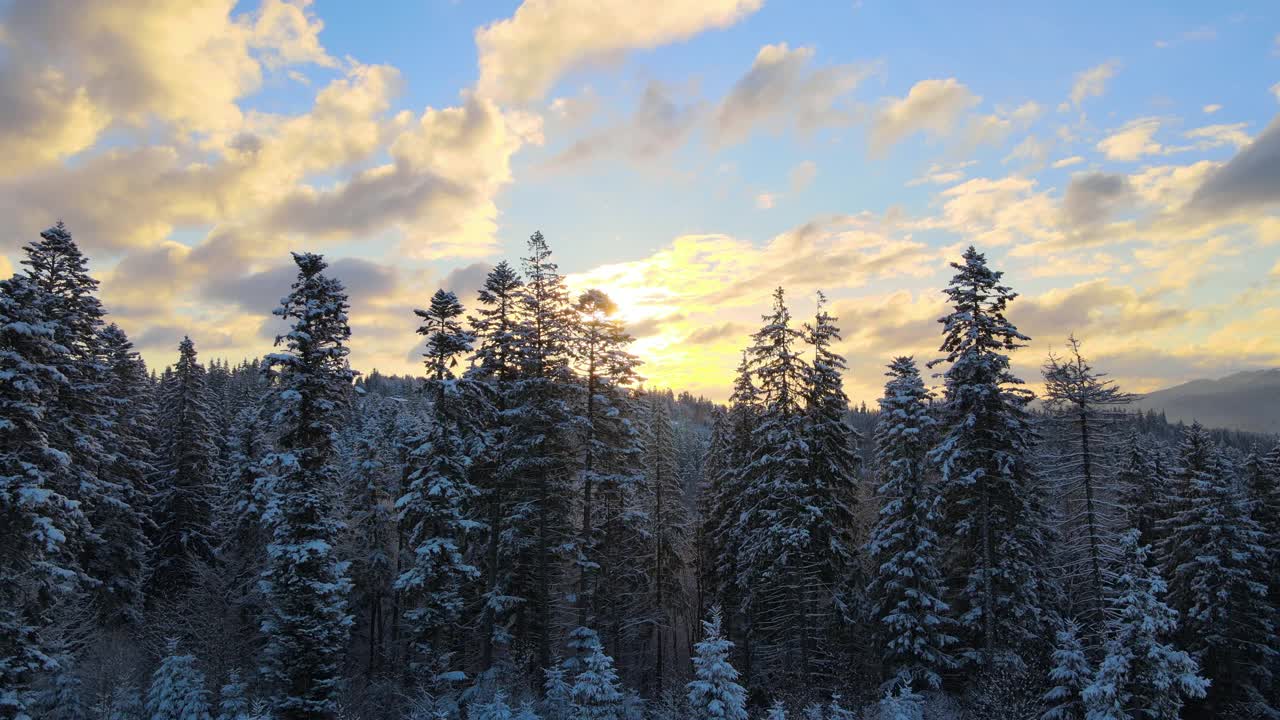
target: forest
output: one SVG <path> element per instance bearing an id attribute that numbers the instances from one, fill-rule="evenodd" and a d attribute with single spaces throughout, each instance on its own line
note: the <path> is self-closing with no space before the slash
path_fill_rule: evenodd
<path id="1" fill-rule="evenodd" d="M 1280 449 L 1275 438 L 1171 424 L 1158 415 L 1127 410 L 1136 397 L 1115 385 L 1064 327 L 1065 353 L 1044 358 L 1038 398 L 1014 372 L 1010 358 L 1030 341 L 1006 317 L 1018 295 L 972 246 L 952 266 L 935 357 L 857 358 L 884 367 L 884 396 L 854 409 L 843 388 L 839 322 L 821 294 L 813 317 L 794 318 L 780 287 L 745 345 L 727 405 L 651 385 L 606 287 L 572 294 L 541 232 L 530 237 L 526 257 L 494 266 L 474 299 L 439 289 L 410 318 L 426 343 L 420 377 L 362 374 L 349 365 L 348 295 L 319 254 L 293 253 L 298 275 L 274 312 L 288 328 L 263 359 L 201 361 L 198 338 L 183 338 L 168 368 L 148 368 L 97 296 L 97 284 L 69 230 L 59 222 L 25 247 L 20 271 L 0 283 L 0 718 L 47 720 L 455 720 L 990 720 L 1172 720 L 1178 718 L 1280 718 Z"/>

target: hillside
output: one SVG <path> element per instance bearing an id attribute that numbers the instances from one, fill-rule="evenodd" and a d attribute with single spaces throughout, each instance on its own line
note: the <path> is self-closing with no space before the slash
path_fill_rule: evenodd
<path id="1" fill-rule="evenodd" d="M 1197 419 L 1206 426 L 1275 434 L 1280 433 L 1280 368 L 1264 370 L 1239 372 L 1216 380 L 1200 379 L 1148 394 L 1135 406 L 1145 409 L 1163 410 L 1171 421 L 1190 422 Z"/>

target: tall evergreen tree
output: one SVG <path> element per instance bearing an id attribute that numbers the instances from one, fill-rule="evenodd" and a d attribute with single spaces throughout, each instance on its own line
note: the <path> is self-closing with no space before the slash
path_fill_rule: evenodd
<path id="1" fill-rule="evenodd" d="M 1052 655 L 1053 664 L 1048 676 L 1053 685 L 1043 698 L 1050 707 L 1040 716 L 1040 720 L 1084 720 L 1086 711 L 1083 700 L 1084 689 L 1092 682 L 1093 672 L 1080 640 L 1078 626 L 1074 621 L 1067 621 L 1062 629 L 1056 635 L 1057 642 Z"/>
<path id="2" fill-rule="evenodd" d="M 342 657 L 351 622 L 346 605 L 346 564 L 336 558 L 334 546 L 338 530 L 326 492 L 333 472 L 334 422 L 345 404 L 353 373 L 347 365 L 348 346 L 347 297 L 340 282 L 325 275 L 323 257 L 309 253 L 293 253 L 299 276 L 275 314 L 293 323 L 290 331 L 276 340 L 284 349 L 268 356 L 264 364 L 273 374 L 275 413 L 272 423 L 278 431 L 277 450 L 263 459 L 263 485 L 269 492 L 263 519 L 270 531 L 269 564 L 264 574 L 268 606 L 262 629 L 266 636 L 263 672 L 274 691 L 274 711 L 282 720 L 335 717 Z"/>
<path id="3" fill-rule="evenodd" d="M 30 683 L 37 673 L 57 666 L 56 656 L 45 632 L 53 622 L 52 608 L 79 588 L 79 568 L 75 552 L 88 526 L 78 503 L 60 492 L 58 478 L 69 470 L 70 457 L 51 445 L 47 428 L 57 408 L 58 392 L 68 380 L 59 369 L 65 349 L 57 342 L 55 323 L 44 317 L 44 292 L 25 276 L 0 281 L 0 579 L 0 711 L 0 717 L 27 717 Z"/>
<path id="4" fill-rule="evenodd" d="M 459 356 L 471 350 L 472 337 L 457 321 L 464 311 L 453 294 L 442 290 L 434 295 L 429 311 L 415 311 L 424 321 L 418 332 L 427 337 L 426 365 L 429 376 L 427 387 L 433 401 L 433 416 L 425 436 L 415 440 L 404 494 L 396 502 L 413 557 L 394 585 L 411 600 L 406 616 L 410 624 L 415 649 L 414 664 L 420 668 L 444 670 L 431 665 L 445 660 L 442 633 L 456 621 L 462 610 L 463 585 L 479 573 L 463 554 L 465 535 L 475 524 L 468 518 L 467 505 L 477 493 L 470 480 L 469 467 L 474 448 L 468 446 L 469 433 L 463 420 L 465 409 L 465 386 L 456 382 L 453 371 Z"/>
<path id="5" fill-rule="evenodd" d="M 1026 407 L 1031 395 L 1011 371 L 1008 354 L 1028 340 L 1005 317 L 1006 307 L 1018 295 L 1001 283 L 1003 273 L 989 268 L 984 256 L 971 247 L 964 254 L 962 263 L 951 263 L 957 272 L 945 290 L 953 309 L 939 321 L 944 325 L 943 358 L 930 362 L 930 368 L 946 361 L 945 390 L 941 412 L 945 431 L 930 456 L 940 469 L 946 517 L 943 534 L 953 541 L 948 564 L 953 582 L 950 603 L 955 608 L 962 632 L 961 639 L 970 657 L 988 666 L 1000 658 L 1020 662 L 1019 652 L 1042 638 L 1042 561 L 1045 552 L 1044 511 L 1039 485 L 1030 462 L 1030 450 L 1034 437 Z"/>
<path id="6" fill-rule="evenodd" d="M 949 633 L 954 624 L 942 595 L 941 550 L 937 530 L 940 520 L 940 499 L 929 472 L 927 454 L 936 426 L 929 412 L 930 396 L 911 357 L 898 357 L 889 365 L 888 378 L 875 431 L 875 469 L 880 510 L 867 548 L 876 566 L 869 592 L 883 639 L 882 652 L 886 673 L 898 682 L 906 681 L 936 689 L 941 686 L 941 673 L 953 665 L 947 649 L 957 640 Z"/>
<path id="7" fill-rule="evenodd" d="M 212 536 L 213 498 L 221 477 L 217 427 L 207 384 L 206 370 L 198 361 L 195 346 L 189 337 L 184 337 L 179 346 L 179 358 L 160 387 L 159 419 L 165 430 L 159 453 L 155 514 L 157 525 L 152 592 L 160 596 L 180 592 L 191 584 L 194 563 L 211 559 L 216 543 Z"/>
<path id="8" fill-rule="evenodd" d="M 194 656 L 179 654 L 177 640 L 170 640 L 167 647 L 167 653 L 153 675 L 147 698 L 147 709 L 149 720 L 210 720 L 210 706 L 204 675 L 196 666 Z"/>
<path id="9" fill-rule="evenodd" d="M 1109 561 L 1107 553 L 1114 544 L 1110 537 L 1114 521 L 1109 517 L 1114 500 L 1106 494 L 1112 485 L 1109 449 L 1121 408 L 1137 397 L 1123 392 L 1103 374 L 1094 370 L 1081 354 L 1079 340 L 1069 335 L 1067 357 L 1050 355 L 1042 370 L 1045 383 L 1044 404 L 1054 430 L 1050 447 L 1054 450 L 1047 472 L 1052 476 L 1062 513 L 1060 534 L 1066 558 L 1062 573 L 1076 613 L 1086 629 L 1086 641 L 1092 640 L 1090 629 L 1100 628 L 1104 606 L 1103 570 Z"/>
<path id="10" fill-rule="evenodd" d="M 653 545 L 649 574 L 653 591 L 652 606 L 654 633 L 654 694 L 661 697 L 669 666 L 665 665 L 670 634 L 675 632 L 676 621 L 688 612 L 688 599 L 682 580 L 685 572 L 688 543 L 687 529 L 690 523 L 675 455 L 674 433 L 667 396 L 661 393 L 650 393 L 645 459 L 648 500 L 649 536 Z"/>
<path id="11" fill-rule="evenodd" d="M 690 712 L 692 720 L 747 720 L 746 691 L 738 682 L 738 673 L 729 662 L 729 654 L 734 644 L 722 636 L 720 609 L 714 606 L 703 624 L 703 640 L 696 645 L 696 653 L 693 659 L 694 677 L 687 685 Z"/>
<path id="12" fill-rule="evenodd" d="M 1088 720 L 1177 720 L 1185 698 L 1202 698 L 1209 684 L 1199 675 L 1196 662 L 1185 652 L 1175 649 L 1170 642 L 1177 625 L 1177 613 L 1162 601 L 1165 585 L 1157 572 L 1148 566 L 1145 547 L 1138 545 L 1138 533 L 1132 530 L 1120 537 L 1118 566 L 1109 579 L 1108 595 L 1109 599 L 1107 634 L 1104 657 L 1094 678 L 1082 694 Z"/>
<path id="13" fill-rule="evenodd" d="M 513 548 L 505 521 L 511 516 L 515 496 L 510 479 L 503 470 L 500 453 L 505 446 L 510 423 L 508 411 L 514 385 L 520 374 L 519 355 L 517 347 L 518 310 L 523 282 L 509 264 L 503 260 L 490 271 L 479 294 L 476 314 L 468 318 L 478 343 L 466 376 L 490 388 L 491 404 L 484 421 L 487 431 L 486 447 L 473 464 L 472 477 L 482 496 L 482 517 L 486 525 L 484 547 L 481 559 L 481 666 L 485 671 L 493 667 L 496 647 L 504 647 L 510 644 L 508 625 L 512 611 L 523 599 L 511 593 L 518 591 L 513 576 Z"/>
<path id="14" fill-rule="evenodd" d="M 1139 543 L 1145 546 L 1153 546 L 1157 539 L 1158 514 L 1169 490 L 1169 480 L 1163 474 L 1159 448 L 1153 447 L 1149 440 L 1135 431 L 1130 433 L 1116 478 L 1117 496 L 1116 502 L 1123 517 L 1121 524 L 1125 527 L 1139 530 Z"/>

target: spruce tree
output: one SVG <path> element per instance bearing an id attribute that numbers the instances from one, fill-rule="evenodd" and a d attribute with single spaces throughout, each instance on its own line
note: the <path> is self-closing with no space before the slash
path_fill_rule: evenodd
<path id="1" fill-rule="evenodd" d="M 577 672 L 571 692 L 575 720 L 621 720 L 623 699 L 618 678 L 611 658 L 604 651 L 597 634 L 590 629 L 579 627 L 571 633 L 571 643 L 575 643 L 580 649 L 577 665 Z"/>
<path id="2" fill-rule="evenodd" d="M 962 643 L 969 657 L 989 666 L 999 658 L 1019 665 L 1023 660 L 1018 652 L 1041 640 L 1044 539 L 1044 508 L 1029 454 L 1034 437 L 1026 407 L 1031 395 L 1011 371 L 1008 354 L 1028 341 L 1005 317 L 1006 307 L 1018 295 L 1001 283 L 1003 273 L 990 269 L 984 256 L 971 247 L 964 254 L 962 263 L 951 263 L 957 272 L 945 290 L 953 309 L 938 321 L 944 325 L 943 358 L 930 362 L 930 367 L 946 362 L 945 391 L 940 411 L 945 431 L 930 456 L 939 469 L 946 516 L 943 535 L 951 540 L 949 575 L 954 579 L 949 600 L 960 624 Z"/>
<path id="3" fill-rule="evenodd" d="M 1131 530 L 1119 538 L 1117 569 L 1109 579 L 1107 636 L 1104 657 L 1093 680 L 1082 692 L 1087 720 L 1177 720 L 1185 698 L 1203 698 L 1209 683 L 1199 675 L 1196 660 L 1170 643 L 1177 626 L 1177 613 L 1162 601 L 1166 586 L 1157 571 L 1148 566 L 1146 548 L 1138 544 L 1138 532 Z"/>
<path id="4" fill-rule="evenodd" d="M 687 612 L 688 600 L 682 581 L 688 545 L 687 528 L 690 521 L 683 495 L 683 489 L 675 456 L 674 433 L 667 396 L 662 393 L 650 392 L 649 399 L 648 427 L 644 464 L 647 469 L 646 486 L 648 497 L 649 538 L 653 546 L 651 554 L 650 583 L 653 591 L 652 606 L 654 633 L 654 695 L 661 696 L 668 670 L 665 664 L 670 633 L 675 632 L 675 622 Z"/>
<path id="5" fill-rule="evenodd" d="M 714 606 L 709 612 L 707 620 L 703 621 L 703 640 L 696 644 L 693 660 L 695 678 L 687 684 L 691 720 L 746 720 L 746 691 L 738 682 L 738 673 L 729 662 L 729 656 L 733 643 L 722 636 L 720 609 Z"/>
<path id="6" fill-rule="evenodd" d="M 252 716 L 250 704 L 247 697 L 247 685 L 241 677 L 238 671 L 233 670 L 229 675 L 227 681 L 220 689 L 219 696 L 217 720 L 250 720 Z"/>
<path id="7" fill-rule="evenodd" d="M 216 542 L 212 535 L 214 495 L 221 478 L 217 429 L 205 369 L 198 361 L 195 346 L 189 337 L 184 337 L 179 346 L 179 358 L 160 386 L 159 422 L 165 429 L 159 453 L 154 516 L 157 520 L 152 594 L 168 596 L 184 591 L 192 582 L 193 565 L 211 559 Z"/>
<path id="8" fill-rule="evenodd" d="M 147 535 L 152 526 L 146 514 L 147 498 L 153 492 L 150 482 L 155 472 L 154 459 L 149 438 L 156 421 L 151 388 L 145 365 L 125 333 L 114 323 L 101 330 L 101 339 L 108 376 L 108 413 L 114 426 L 115 443 L 109 455 L 111 462 L 100 471 L 104 484 L 110 488 L 110 502 L 103 507 L 97 529 L 103 542 L 94 549 L 97 556 L 90 564 L 110 570 L 95 593 L 101 623 L 108 628 L 127 624 L 138 626 L 142 622 L 144 579 L 148 569 L 149 542 Z"/>
<path id="9" fill-rule="evenodd" d="M 273 711 L 283 719 L 333 718 L 341 679 L 341 663 L 351 622 L 346 605 L 346 564 L 336 557 L 335 547 L 338 531 L 326 489 L 332 483 L 335 423 L 345 403 L 353 374 L 347 364 L 348 347 L 347 299 L 340 282 L 323 274 L 326 265 L 319 254 L 293 253 L 300 274 L 275 314 L 293 323 L 290 331 L 276 340 L 283 349 L 268 356 L 264 364 L 273 374 L 274 427 L 278 433 L 276 451 L 263 459 L 261 483 L 269 498 L 262 518 L 271 535 L 264 579 L 268 605 L 262 629 L 266 637 L 263 674 L 274 690 Z"/>
<path id="10" fill-rule="evenodd" d="M 956 639 L 949 633 L 954 624 L 947 604 L 942 598 L 941 550 L 937 530 L 940 520 L 940 501 L 927 461 L 928 448 L 936 428 L 929 411 L 930 396 L 911 357 L 898 357 L 889 366 L 888 378 L 875 431 L 875 470 L 880 510 L 868 547 L 876 569 L 869 592 L 882 639 L 882 656 L 886 673 L 897 682 L 908 681 L 934 689 L 941 686 L 941 673 L 954 664 L 947 651 Z"/>
<path id="11" fill-rule="evenodd" d="M 572 687 L 566 680 L 563 664 L 558 662 L 553 665 L 544 669 L 543 698 L 544 716 L 546 720 L 568 720 L 571 714 L 572 706 Z"/>
<path id="12" fill-rule="evenodd" d="M 512 543 L 502 541 L 516 500 L 511 480 L 505 473 L 501 456 L 511 421 L 507 411 L 513 399 L 514 384 L 520 374 L 519 355 L 517 348 L 518 310 L 522 282 L 516 272 L 504 260 L 490 271 L 477 297 L 476 313 L 468 318 L 477 342 L 466 377 L 488 388 L 491 401 L 482 420 L 488 440 L 484 450 L 473 462 L 472 472 L 473 482 L 481 494 L 482 518 L 485 523 L 484 549 L 479 563 L 482 576 L 480 634 L 482 669 L 489 670 L 494 664 L 496 647 L 505 647 L 511 641 L 507 627 L 512 610 L 520 605 L 524 598 L 511 594 L 518 591 L 513 576 L 514 564 Z"/>
<path id="13" fill-rule="evenodd" d="M 1065 621 L 1064 627 L 1057 632 L 1056 645 L 1052 654 L 1053 665 L 1048 675 L 1053 686 L 1044 696 L 1044 700 L 1050 707 L 1040 716 L 1042 720 L 1085 720 L 1085 709 L 1082 692 L 1092 682 L 1093 672 L 1080 640 L 1078 626 L 1073 620 Z"/>
<path id="14" fill-rule="evenodd" d="M 1169 490 L 1169 480 L 1161 473 L 1162 465 L 1159 461 L 1159 450 L 1144 436 L 1135 430 L 1129 435 L 1116 478 L 1117 494 L 1116 502 L 1123 519 L 1121 523 L 1124 527 L 1138 530 L 1140 545 L 1153 546 L 1157 539 L 1158 514 Z"/>
<path id="15" fill-rule="evenodd" d="M 194 656 L 179 654 L 177 639 L 167 643 L 166 654 L 153 674 L 147 697 L 147 712 L 150 720 L 210 720 L 210 708 L 204 675 L 196 666 Z"/>
<path id="16" fill-rule="evenodd" d="M 1064 550 L 1065 564 L 1061 570 L 1068 594 L 1086 631 L 1086 638 L 1092 645 L 1092 629 L 1101 626 L 1104 601 L 1103 571 L 1109 561 L 1106 553 L 1115 545 L 1110 536 L 1114 522 L 1109 515 L 1115 501 L 1109 495 L 1113 470 L 1109 462 L 1115 425 L 1121 417 L 1120 409 L 1137 397 L 1123 391 L 1097 371 L 1082 357 L 1079 340 L 1069 335 L 1067 357 L 1050 355 L 1042 370 L 1045 383 L 1044 403 L 1053 431 L 1050 440 L 1051 458 L 1046 472 L 1051 477 L 1062 514 L 1060 535 Z"/>
<path id="17" fill-rule="evenodd" d="M 472 448 L 468 447 L 469 432 L 464 421 L 467 385 L 456 382 L 453 371 L 459 356 L 471 350 L 472 337 L 457 321 L 464 311 L 453 294 L 441 290 L 434 295 L 429 311 L 415 311 L 424 321 L 418 332 L 427 337 L 426 367 L 429 374 L 427 389 L 432 399 L 432 417 L 425 436 L 416 439 L 409 460 L 408 486 L 396 503 L 413 557 L 395 582 L 395 588 L 410 600 L 405 616 L 409 623 L 414 647 L 414 666 L 438 672 L 445 669 L 431 664 L 443 661 L 442 633 L 460 617 L 464 584 L 479 574 L 477 570 L 464 556 L 465 533 L 474 526 L 467 516 L 467 505 L 477 493 L 469 478 Z"/>

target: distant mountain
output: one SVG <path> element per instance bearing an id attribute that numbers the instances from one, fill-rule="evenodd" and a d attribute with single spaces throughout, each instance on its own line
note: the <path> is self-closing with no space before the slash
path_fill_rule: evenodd
<path id="1" fill-rule="evenodd" d="M 1189 423 L 1196 419 L 1204 426 L 1273 434 L 1280 434 L 1280 368 L 1265 370 L 1240 372 L 1215 380 L 1200 379 L 1146 394 L 1135 406 L 1144 409 L 1163 410 L 1170 421 L 1181 421 Z"/>

